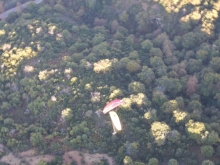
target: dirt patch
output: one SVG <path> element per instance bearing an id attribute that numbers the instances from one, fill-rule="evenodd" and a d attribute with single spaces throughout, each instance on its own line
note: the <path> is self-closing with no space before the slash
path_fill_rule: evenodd
<path id="1" fill-rule="evenodd" d="M 4 145 L 0 144 L 0 152 L 3 153 L 4 151 Z"/>
<path id="2" fill-rule="evenodd" d="M 25 151 L 18 154 L 20 157 L 28 157 L 36 155 L 35 152 L 35 150 L 33 149 L 31 150 Z"/>
<path id="3" fill-rule="evenodd" d="M 11 165 L 18 165 L 22 162 L 24 162 L 27 164 L 34 165 L 38 165 L 41 160 L 45 161 L 46 162 L 50 162 L 56 158 L 54 157 L 56 156 L 47 154 L 45 155 L 37 155 L 35 150 L 33 149 L 19 153 L 16 153 L 16 156 L 14 153 L 10 152 L 6 155 L 1 158 L 0 161 Z M 82 160 L 83 160 L 85 165 L 93 165 L 93 163 L 98 162 L 103 158 L 107 160 L 110 165 L 115 165 L 113 158 L 109 156 L 106 154 L 93 154 L 85 153 L 77 151 L 68 151 L 70 152 L 66 152 L 63 156 L 63 164 L 65 165 L 72 162 L 74 160 L 77 164 L 78 165 L 82 165 Z M 0 146 L 3 150 L 5 148 L 1 143 Z"/>
<path id="4" fill-rule="evenodd" d="M 24 158 L 25 162 L 26 162 L 31 165 L 38 165 L 41 160 L 45 161 L 46 162 L 51 162 L 54 158 L 55 160 L 55 156 L 51 155 L 37 155 L 39 156 L 27 157 Z"/>
<path id="5" fill-rule="evenodd" d="M 7 155 L 2 157 L 0 161 L 0 162 L 4 162 L 9 164 L 12 165 L 19 165 L 19 164 L 21 161 L 21 159 L 17 157 L 14 156 L 12 152 L 11 152 Z"/>
<path id="6" fill-rule="evenodd" d="M 53 160 L 56 157 L 52 155 L 36 155 L 36 154 L 35 150 L 29 150 L 27 151 L 16 154 L 18 155 L 16 156 L 11 152 L 7 155 L 3 156 L 0 161 L 0 162 L 4 162 L 11 165 L 19 165 L 21 162 L 22 161 L 26 162 L 27 164 L 34 165 L 38 165 L 41 160 L 44 160 L 45 162 L 49 162 Z"/>
<path id="7" fill-rule="evenodd" d="M 84 153 L 84 156 L 85 162 L 88 162 L 88 165 L 92 165 L 92 162 L 97 162 L 102 159 L 104 158 L 105 159 L 108 161 L 109 165 L 114 165 L 114 162 L 112 158 L 105 154 L 92 154 Z"/>
<path id="8" fill-rule="evenodd" d="M 72 151 L 65 153 L 63 157 L 64 161 L 64 164 L 67 164 L 72 162 L 73 160 L 76 161 L 77 165 L 82 165 L 81 160 L 84 160 L 86 165 L 91 165 L 96 162 L 99 162 L 99 160 L 103 159 L 103 158 L 107 160 L 109 164 L 110 165 L 114 165 L 114 160 L 112 158 L 105 154 L 95 154 L 81 153 L 78 151 Z"/>
<path id="9" fill-rule="evenodd" d="M 74 160 L 77 164 L 77 165 L 81 165 L 82 156 L 79 155 L 79 152 L 75 151 L 72 151 L 65 153 L 63 157 L 65 165 L 66 164 L 70 163 Z"/>

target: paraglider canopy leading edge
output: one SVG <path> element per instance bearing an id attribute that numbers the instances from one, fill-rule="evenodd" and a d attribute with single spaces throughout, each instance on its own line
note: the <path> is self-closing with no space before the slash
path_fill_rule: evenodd
<path id="1" fill-rule="evenodd" d="M 114 100 L 109 103 L 104 107 L 103 112 L 105 114 L 117 107 L 121 105 L 123 102 L 123 100 L 115 99 L 117 100 Z"/>
<path id="2" fill-rule="evenodd" d="M 109 103 L 104 107 L 103 112 L 104 114 L 109 113 L 112 123 L 114 132 L 112 133 L 115 134 L 119 131 L 121 131 L 122 127 L 121 126 L 120 120 L 116 112 L 112 110 L 115 108 L 119 106 L 123 103 L 123 100 L 115 99 L 117 100 L 114 100 Z"/>

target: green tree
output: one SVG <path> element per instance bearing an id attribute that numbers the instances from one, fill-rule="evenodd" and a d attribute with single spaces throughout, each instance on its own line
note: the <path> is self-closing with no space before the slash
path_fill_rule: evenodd
<path id="1" fill-rule="evenodd" d="M 200 90 L 203 95 L 208 97 L 209 96 L 214 96 L 217 92 L 218 94 L 219 90 L 218 87 L 217 87 L 220 80 L 220 74 L 211 72 L 207 72 L 209 73 L 205 73 L 202 77 L 201 84 L 201 90 Z"/>
<path id="2" fill-rule="evenodd" d="M 31 133 L 30 140 L 33 146 L 38 146 L 42 143 L 43 137 L 41 133 L 37 132 L 38 133 Z"/>
<path id="3" fill-rule="evenodd" d="M 165 65 L 161 57 L 153 56 L 155 57 L 151 57 L 150 60 L 150 64 L 155 71 L 159 66 L 160 69 L 161 66 L 165 66 Z"/>
<path id="4" fill-rule="evenodd" d="M 208 145 L 204 145 L 206 146 L 201 146 L 200 150 L 201 148 L 201 154 L 205 157 L 211 157 L 213 155 L 214 151 L 213 147 Z"/>
<path id="5" fill-rule="evenodd" d="M 58 4 L 54 5 L 55 12 L 56 11 L 62 13 L 66 12 L 65 11 L 65 7 L 64 6 L 60 4 Z"/>
<path id="6" fill-rule="evenodd" d="M 1 127 L 1 133 L 5 133 L 9 132 L 9 128 L 5 127 Z"/>
<path id="7" fill-rule="evenodd" d="M 183 110 L 185 105 L 183 97 L 178 97 L 174 100 L 176 100 L 180 109 Z"/>
<path id="8" fill-rule="evenodd" d="M 179 165 L 179 164 L 176 159 L 171 159 L 168 161 L 168 165 Z"/>
<path id="9" fill-rule="evenodd" d="M 124 23 L 126 23 L 128 21 L 129 17 L 129 16 L 126 11 L 123 11 L 119 16 L 119 20 Z"/>
<path id="10" fill-rule="evenodd" d="M 129 54 L 128 58 L 132 60 L 137 60 L 135 61 L 140 62 L 139 57 L 139 55 L 137 51 L 131 51 Z"/>
<path id="11" fill-rule="evenodd" d="M 131 143 L 127 142 L 125 143 L 126 151 L 130 156 L 135 157 L 138 155 L 139 151 L 138 148 L 139 150 L 139 144 L 140 143 L 136 142 Z"/>
<path id="12" fill-rule="evenodd" d="M 166 76 L 167 74 L 167 68 L 163 61 L 160 57 L 154 56 L 155 57 L 151 57 L 150 60 L 150 65 L 151 65 L 154 72 L 157 76 L 158 77 Z"/>
<path id="13" fill-rule="evenodd" d="M 216 99 L 217 105 L 219 108 L 220 106 L 220 93 L 217 93 L 214 97 L 215 101 Z"/>
<path id="14" fill-rule="evenodd" d="M 202 139 L 202 143 L 208 145 L 212 145 L 217 143 L 219 139 L 219 136 L 217 132 L 213 131 L 209 132 L 207 131 L 206 130 L 205 135 Z"/>
<path id="15" fill-rule="evenodd" d="M 174 130 L 170 131 L 167 135 L 167 139 L 172 142 L 175 143 L 175 142 L 179 142 L 181 136 L 179 132 L 177 130 Z"/>
<path id="16" fill-rule="evenodd" d="M 151 48 L 150 51 L 150 56 L 152 57 L 156 56 L 162 58 L 163 57 L 163 53 L 160 48 Z"/>
<path id="17" fill-rule="evenodd" d="M 155 47 L 163 48 L 162 47 L 163 43 L 167 40 L 169 40 L 169 38 L 167 34 L 165 33 L 167 32 L 163 33 L 162 33 L 157 36 L 153 41 Z"/>
<path id="18" fill-rule="evenodd" d="M 148 165 L 158 165 L 159 163 L 158 159 L 156 158 L 150 158 L 148 162 Z"/>
<path id="19" fill-rule="evenodd" d="M 186 69 L 189 74 L 193 74 L 200 71 L 202 69 L 203 65 L 202 64 L 202 60 L 201 59 L 195 60 L 197 59 L 189 59 L 186 64 L 187 64 Z"/>
<path id="20" fill-rule="evenodd" d="M 220 145 L 218 145 L 216 151 L 216 155 L 219 156 L 220 156 Z"/>
<path id="21" fill-rule="evenodd" d="M 162 105 L 161 109 L 166 113 L 171 113 L 175 110 L 178 110 L 179 108 L 178 102 L 175 100 L 170 100 L 166 102 Z"/>
<path id="22" fill-rule="evenodd" d="M 72 56 L 73 61 L 77 63 L 79 63 L 84 57 L 83 53 L 74 53 Z"/>
<path id="23" fill-rule="evenodd" d="M 150 17 L 148 13 L 144 11 L 142 11 L 138 13 L 135 17 L 135 19 L 138 25 L 137 29 L 139 29 L 137 30 L 143 33 L 147 33 L 151 32 L 152 29 Z"/>
<path id="24" fill-rule="evenodd" d="M 141 45 L 142 49 L 148 52 L 153 48 L 153 44 L 150 40 L 146 40 L 142 42 Z"/>
<path id="25" fill-rule="evenodd" d="M 154 109 L 148 109 L 148 111 L 144 113 L 144 117 L 143 115 L 144 119 L 146 119 L 148 123 L 152 123 L 158 120 L 157 113 L 158 112 Z"/>
<path id="26" fill-rule="evenodd" d="M 193 100 L 189 102 L 188 107 L 190 111 L 198 110 L 201 111 L 202 109 L 202 104 L 199 102 L 201 101 Z"/>
<path id="27" fill-rule="evenodd" d="M 122 32 L 117 31 L 114 36 L 114 39 L 119 40 L 123 40 L 125 36 L 121 33 Z"/>
<path id="28" fill-rule="evenodd" d="M 135 160 L 134 165 L 146 165 L 146 164 L 142 162 L 138 162 L 136 161 Z"/>
<path id="29" fill-rule="evenodd" d="M 28 12 L 32 13 L 36 13 L 38 8 L 38 5 L 36 3 L 32 2 L 28 3 L 28 4 L 26 8 L 28 11 Z"/>
<path id="30" fill-rule="evenodd" d="M 220 57 L 213 57 L 210 62 L 210 64 L 214 71 L 219 73 L 220 69 Z"/>
<path id="31" fill-rule="evenodd" d="M 44 7 L 41 7 L 38 11 L 38 12 L 40 15 L 44 15 L 46 12 Z"/>
<path id="32" fill-rule="evenodd" d="M 157 106 L 158 107 L 160 107 L 162 105 L 164 105 L 162 104 L 168 100 L 166 95 L 161 91 L 160 90 L 156 90 L 154 91 L 153 92 L 153 96 L 152 100 L 153 104 Z"/>
<path id="33" fill-rule="evenodd" d="M 185 34 L 182 36 L 182 46 L 186 49 L 194 49 L 192 48 L 196 47 L 197 43 L 196 36 L 195 38 L 195 33 L 191 32 L 189 32 Z"/>
<path id="34" fill-rule="evenodd" d="M 11 118 L 8 118 L 4 119 L 4 124 L 9 125 L 10 125 L 14 124 L 14 120 Z"/>
<path id="35" fill-rule="evenodd" d="M 130 72 L 132 73 L 135 72 L 139 71 L 141 67 L 139 63 L 134 60 L 132 60 L 128 62 L 126 66 L 126 69 Z"/>
<path id="36" fill-rule="evenodd" d="M 215 163 L 213 161 L 209 160 L 204 160 L 202 163 L 202 165 L 215 165 Z"/>
<path id="37" fill-rule="evenodd" d="M 97 45 L 101 43 L 105 40 L 105 36 L 103 34 L 99 33 L 97 35 L 96 33 L 92 40 L 93 45 Z"/>
<path id="38" fill-rule="evenodd" d="M 133 50 L 134 42 L 134 37 L 135 39 L 134 34 L 133 36 L 132 34 L 128 36 L 125 40 L 125 41 L 130 49 Z"/>
<path id="39" fill-rule="evenodd" d="M 65 30 L 62 31 L 62 35 L 65 40 L 69 41 L 71 38 L 71 33 L 69 31 L 65 29 Z"/>
<path id="40" fill-rule="evenodd" d="M 203 63 L 208 63 L 206 62 L 210 60 L 208 60 L 209 58 L 209 52 L 206 50 L 200 50 L 196 51 L 196 58 L 201 60 Z"/>
<path id="41" fill-rule="evenodd" d="M 3 102 L 1 106 L 1 108 L 4 112 L 5 111 L 9 110 L 12 106 L 7 102 Z"/>
<path id="42" fill-rule="evenodd" d="M 103 57 L 108 56 L 111 54 L 109 50 L 108 51 L 109 47 L 109 46 L 107 42 L 101 42 L 101 43 L 97 45 L 92 48 L 92 53 L 93 53 L 97 56 L 105 56 Z"/>
<path id="43" fill-rule="evenodd" d="M 177 49 L 181 49 L 182 45 L 182 37 L 180 36 L 175 36 L 173 42 L 175 46 Z"/>
<path id="44" fill-rule="evenodd" d="M 48 163 L 43 160 L 39 160 L 41 161 L 37 164 L 40 165 L 48 165 L 46 164 Z"/>
<path id="45" fill-rule="evenodd" d="M 147 67 L 148 66 L 143 66 L 142 69 L 141 73 L 138 74 L 138 76 L 142 82 L 144 82 L 148 85 L 150 85 L 153 80 L 155 79 L 155 75 L 151 68 Z"/>
<path id="46" fill-rule="evenodd" d="M 172 95 L 175 95 L 181 91 L 182 87 L 181 83 L 180 83 L 179 79 L 173 78 L 168 78 L 167 76 L 163 76 L 163 77 L 156 80 L 157 87 L 158 86 L 165 88 L 165 91 Z"/>

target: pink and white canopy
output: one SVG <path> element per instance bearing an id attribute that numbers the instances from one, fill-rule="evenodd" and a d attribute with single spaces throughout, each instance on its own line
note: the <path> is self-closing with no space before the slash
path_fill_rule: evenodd
<path id="1" fill-rule="evenodd" d="M 104 115 L 105 114 L 117 107 L 121 105 L 123 102 L 123 100 L 117 99 L 115 100 L 114 100 L 107 104 L 103 110 Z"/>

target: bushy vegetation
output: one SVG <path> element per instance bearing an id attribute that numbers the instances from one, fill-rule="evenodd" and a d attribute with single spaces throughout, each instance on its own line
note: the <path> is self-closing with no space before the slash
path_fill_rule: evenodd
<path id="1" fill-rule="evenodd" d="M 46 0 L 39 4 L 29 3 L 25 10 L 21 10 L 17 4 L 18 12 L 10 14 L 6 20 L 0 20 L 0 142 L 7 146 L 15 152 L 24 151 L 34 147 L 41 153 L 57 154 L 72 150 L 81 150 L 93 153 L 106 153 L 114 158 L 117 164 L 136 165 L 156 165 L 163 164 L 176 165 L 184 163 L 192 165 L 203 164 L 219 164 L 220 146 L 220 41 L 220 27 L 218 15 L 220 10 L 220 1 L 175 1 L 175 2 L 143 0 L 138 1 L 126 0 Z M 123 99 L 124 101 L 118 112 L 123 128 L 118 134 L 113 135 L 109 115 L 99 114 L 107 102 L 114 99 Z M 106 160 L 101 160 L 100 164 L 107 164 Z M 4 11 L 3 5 L 0 5 L 0 12 Z"/>

